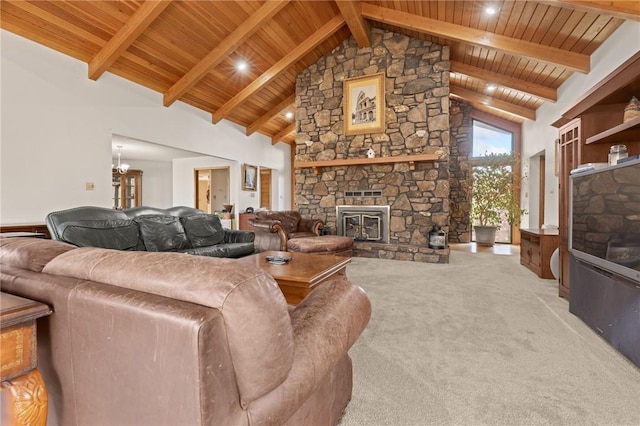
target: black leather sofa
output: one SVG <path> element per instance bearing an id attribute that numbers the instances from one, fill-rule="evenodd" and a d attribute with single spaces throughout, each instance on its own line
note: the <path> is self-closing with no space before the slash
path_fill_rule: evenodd
<path id="1" fill-rule="evenodd" d="M 45 222 L 53 240 L 63 241 L 81 247 L 97 247 L 121 250 L 156 251 L 171 251 L 206 256 L 235 258 L 253 254 L 255 250 L 254 244 L 255 234 L 250 231 L 231 230 L 223 228 L 219 218 L 195 208 L 180 206 L 163 209 L 146 206 L 120 210 L 91 206 L 84 206 L 48 213 Z"/>

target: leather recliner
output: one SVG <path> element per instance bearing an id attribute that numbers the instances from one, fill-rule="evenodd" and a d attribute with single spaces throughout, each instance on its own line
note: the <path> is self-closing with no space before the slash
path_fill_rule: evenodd
<path id="1" fill-rule="evenodd" d="M 255 239 L 254 244 L 257 250 L 262 251 L 276 250 L 277 251 L 287 251 L 287 243 L 288 239 L 319 236 L 324 225 L 323 221 L 318 219 L 311 219 L 303 218 L 299 212 L 295 211 L 260 211 L 255 213 L 255 218 L 248 219 L 248 223 L 252 228 L 255 233 Z"/>

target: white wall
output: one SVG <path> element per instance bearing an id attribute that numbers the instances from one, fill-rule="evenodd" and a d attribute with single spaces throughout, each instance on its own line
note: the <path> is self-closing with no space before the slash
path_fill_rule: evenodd
<path id="1" fill-rule="evenodd" d="M 1 77 L 0 224 L 42 223 L 47 212 L 83 205 L 111 206 L 111 138 L 113 133 L 212 156 L 235 160 L 235 179 L 239 179 L 239 164 L 244 162 L 276 169 L 280 176 L 290 176 L 289 146 L 282 143 L 272 146 L 269 138 L 256 133 L 247 138 L 243 128 L 226 121 L 213 125 L 209 114 L 180 102 L 166 108 L 162 106 L 162 95 L 106 72 L 97 82 L 87 79 L 87 64 L 3 30 L 0 34 L 1 52 Z M 193 170 L 178 177 L 179 168 L 173 163 L 173 204 L 194 205 L 194 198 L 182 195 L 194 192 Z M 280 181 L 280 209 L 290 205 L 290 182 L 288 178 Z M 236 197 L 236 205 L 249 204 L 248 195 L 232 182 L 232 196 Z M 85 190 L 85 182 L 95 183 L 94 191 Z"/>
<path id="2" fill-rule="evenodd" d="M 132 160 L 126 160 L 131 169 L 143 170 L 142 179 L 142 204 L 146 206 L 151 206 L 161 208 L 167 208 L 173 206 L 173 184 L 172 163 L 168 161 L 154 161 Z"/>
<path id="3" fill-rule="evenodd" d="M 565 82 L 558 90 L 558 100 L 555 104 L 550 102 L 546 103 L 537 110 L 535 122 L 527 120 L 523 125 L 523 172 L 527 171 L 529 158 L 540 151 L 545 151 L 546 160 L 545 171 L 546 186 L 544 223 L 558 226 L 558 177 L 554 174 L 555 141 L 558 136 L 558 129 L 550 125 L 560 118 L 563 111 L 568 108 L 591 88 L 640 49 L 640 22 L 627 21 L 591 56 L 591 71 L 587 75 L 576 73 Z M 538 181 L 530 178 L 523 182 L 522 200 L 524 208 L 528 210 L 538 209 L 538 201 L 530 196 L 532 192 L 530 187 L 538 185 Z M 529 216 L 524 216 L 521 228 L 529 228 Z M 531 223 L 531 227 L 537 227 L 537 223 Z M 608 160 L 603 158 L 603 163 Z"/>

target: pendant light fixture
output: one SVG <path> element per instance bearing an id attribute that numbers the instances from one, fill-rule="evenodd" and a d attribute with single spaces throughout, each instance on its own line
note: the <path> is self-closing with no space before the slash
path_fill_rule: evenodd
<path id="1" fill-rule="evenodd" d="M 121 150 L 122 146 L 118 144 L 117 149 L 118 147 L 118 152 L 117 156 L 118 156 L 117 165 L 116 167 L 113 163 L 112 166 L 112 170 L 115 171 L 120 174 L 126 174 L 130 166 L 129 165 L 125 163 L 121 163 Z"/>

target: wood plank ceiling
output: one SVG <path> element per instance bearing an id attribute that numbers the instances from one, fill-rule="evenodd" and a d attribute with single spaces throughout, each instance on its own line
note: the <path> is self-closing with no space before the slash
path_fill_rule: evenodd
<path id="1" fill-rule="evenodd" d="M 212 126 L 224 118 L 243 126 L 248 135 L 258 131 L 272 138 L 272 143 L 294 141 L 295 123 L 284 114 L 294 111 L 296 76 L 352 35 L 360 47 L 370 46 L 370 27 L 376 27 L 449 46 L 451 61 L 450 96 L 471 103 L 475 108 L 517 122 L 535 118 L 536 109 L 544 103 L 556 101 L 558 88 L 573 72 L 588 73 L 590 68 L 590 55 L 627 19 L 640 20 L 640 2 L 626 1 L 390 1 L 183 1 L 159 0 L 85 1 L 75 0 L 24 1 L 2 0 L 0 20 L 2 28 L 88 63 L 88 78 L 96 80 L 107 71 L 163 94 L 163 104 L 169 108 L 177 99 L 212 114 Z M 246 62 L 247 68 L 243 73 L 235 67 L 240 60 Z M 485 12 L 490 5 L 497 11 L 493 16 Z"/>

